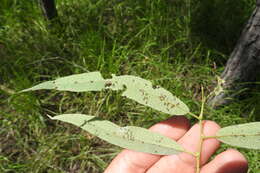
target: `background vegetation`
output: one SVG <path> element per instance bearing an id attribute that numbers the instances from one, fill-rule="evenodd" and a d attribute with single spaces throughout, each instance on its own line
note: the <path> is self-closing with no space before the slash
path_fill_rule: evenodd
<path id="1" fill-rule="evenodd" d="M 77 93 L 46 91 L 42 91 L 20 94 L 11 94 L 46 80 L 50 80 L 62 76 L 93 71 L 101 71 L 104 76 L 108 77 L 113 73 L 118 75 L 129 74 L 143 77 L 167 89 L 183 100 L 195 113 L 199 112 L 200 102 L 200 86 L 204 85 L 208 94 L 213 88 L 216 75 L 220 75 L 244 25 L 254 8 L 254 0 L 159 0 L 79 0 L 75 1 L 67 0 L 57 0 L 57 7 L 59 14 L 59 19 L 53 25 L 45 21 L 36 0 L 0 0 L 0 119 L 0 172 L 84 172 L 93 173 L 102 172 L 111 160 L 121 149 L 100 140 L 79 129 L 68 124 L 49 120 L 47 114 L 51 115 L 63 113 L 82 113 L 96 115 L 112 121 L 122 126 L 128 124 L 147 127 L 168 117 L 164 114 L 147 108 L 121 97 L 117 93 L 108 91 L 100 93 Z M 207 108 L 205 113 L 208 119 L 215 120 L 222 126 L 260 120 L 259 95 L 259 86 L 257 88 L 247 92 L 247 99 L 236 101 L 230 105 L 217 110 Z M 256 173 L 260 171 L 260 155 L 258 151 L 239 149 L 246 156 L 250 163 L 250 172 Z M 222 151 L 228 147 L 223 145 Z"/>

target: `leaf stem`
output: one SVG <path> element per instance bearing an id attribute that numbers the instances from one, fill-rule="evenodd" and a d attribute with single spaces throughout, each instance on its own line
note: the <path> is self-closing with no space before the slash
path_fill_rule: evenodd
<path id="1" fill-rule="evenodd" d="M 198 152 L 196 158 L 196 173 L 200 173 L 200 165 L 201 159 L 202 147 L 204 139 L 203 128 L 203 117 L 204 107 L 206 99 L 204 96 L 204 89 L 201 85 L 202 97 L 201 109 L 200 114 L 198 118 L 199 118 L 200 135 L 200 138 L 198 148 Z"/>
<path id="2" fill-rule="evenodd" d="M 191 112 L 188 112 L 188 114 L 195 118 L 199 120 L 200 119 L 199 116 L 198 116 Z"/>
<path id="3" fill-rule="evenodd" d="M 202 119 L 199 120 L 200 134 L 200 138 L 198 148 L 198 152 L 196 158 L 196 173 L 200 173 L 200 163 L 201 159 L 202 145 L 204 140 L 203 133 L 203 123 Z"/>
<path id="4" fill-rule="evenodd" d="M 222 137 L 220 136 L 203 136 L 203 140 L 204 139 L 217 138 Z"/>
<path id="5" fill-rule="evenodd" d="M 191 152 L 186 150 L 182 151 L 184 152 L 191 155 L 195 157 L 197 157 L 198 153 L 196 152 Z"/>
<path id="6" fill-rule="evenodd" d="M 202 98 L 201 109 L 199 117 L 199 120 L 202 120 L 203 118 L 203 113 L 206 99 L 204 96 L 204 89 L 202 85 L 201 87 L 201 93 L 202 91 L 201 95 L 202 93 Z"/>

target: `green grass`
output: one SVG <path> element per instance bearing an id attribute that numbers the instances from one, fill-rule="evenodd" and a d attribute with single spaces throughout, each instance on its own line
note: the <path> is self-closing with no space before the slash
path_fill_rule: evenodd
<path id="1" fill-rule="evenodd" d="M 2 0 L 0 10 L 0 82 L 1 86 L 0 99 L 0 172 L 87 172 L 91 173 L 102 172 L 112 159 L 121 149 L 98 139 L 79 129 L 67 124 L 50 120 L 46 115 L 52 115 L 62 113 L 82 113 L 96 115 L 110 120 L 122 126 L 128 124 L 147 127 L 168 117 L 169 116 L 150 109 L 121 97 L 116 92 L 88 93 L 77 93 L 46 91 L 41 91 L 12 95 L 12 91 L 19 91 L 46 80 L 73 74 L 94 71 L 101 71 L 104 76 L 128 74 L 140 76 L 149 79 L 167 89 L 183 100 L 195 113 L 199 112 L 201 91 L 199 86 L 204 85 L 207 94 L 212 90 L 216 75 L 221 74 L 227 59 L 235 44 L 243 25 L 250 15 L 254 7 L 254 0 L 233 1 L 228 3 L 224 0 L 215 0 L 210 3 L 206 0 L 193 1 L 187 0 L 147 0 L 143 1 L 125 0 L 121 1 L 115 0 L 108 1 L 102 0 L 80 0 L 76 1 L 64 0 L 57 0 L 57 5 L 60 23 L 52 25 L 44 20 L 36 1 L 28 1 L 24 0 L 16 1 Z M 249 92 L 250 96 L 244 100 L 235 102 L 230 105 L 218 110 L 206 109 L 205 113 L 208 119 L 216 121 L 222 126 L 255 121 L 259 121 L 259 88 Z M 250 172 L 256 173 L 260 168 L 260 153 L 252 150 L 238 149 L 246 156 L 250 163 Z M 223 146 L 222 151 L 229 146 Z"/>

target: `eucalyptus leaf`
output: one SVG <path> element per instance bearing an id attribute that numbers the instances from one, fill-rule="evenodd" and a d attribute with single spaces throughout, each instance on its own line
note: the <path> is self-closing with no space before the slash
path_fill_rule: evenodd
<path id="1" fill-rule="evenodd" d="M 112 144 L 125 148 L 141 152 L 163 155 L 177 154 L 178 153 L 184 151 L 183 147 L 173 140 L 158 133 L 156 133 L 144 128 L 132 126 L 121 127 L 109 121 L 100 119 L 94 116 L 87 115 L 81 114 L 63 114 L 54 117 L 50 117 L 51 119 L 58 120 L 65 122 L 70 123 L 77 126 L 102 139 Z"/>
<path id="2" fill-rule="evenodd" d="M 100 91 L 103 89 L 120 90 L 124 90 L 122 95 L 139 103 L 145 105 L 162 112 L 173 115 L 183 115 L 189 113 L 189 108 L 181 100 L 174 96 L 168 91 L 160 87 L 153 87 L 151 82 L 147 80 L 143 79 L 139 77 L 128 75 L 117 76 L 113 75 L 111 79 L 104 79 L 99 72 L 93 72 L 89 73 L 86 73 L 68 76 L 57 79 L 58 80 L 44 82 L 31 88 L 23 90 L 22 92 L 43 89 L 53 89 L 63 91 L 72 91 L 76 92 L 91 91 Z"/>
<path id="3" fill-rule="evenodd" d="M 136 101 L 141 104 L 145 105 L 162 112 L 173 115 L 183 115 L 188 113 L 189 109 L 186 104 L 184 104 L 181 100 L 174 96 L 168 91 L 163 88 L 156 86 L 155 88 L 150 81 L 143 79 L 139 77 L 127 75 L 117 76 L 113 75 L 113 78 L 110 80 L 106 80 L 111 82 L 110 88 L 113 90 L 124 89 L 125 87 L 125 90 L 122 95 L 122 96 L 126 96 L 126 97 Z"/>
<path id="4" fill-rule="evenodd" d="M 249 123 L 236 125 L 225 127 L 221 129 L 217 132 L 217 138 L 224 143 L 235 146 L 240 147 L 252 149 L 260 149 L 260 122 L 252 122 L 254 123 Z"/>
<path id="5" fill-rule="evenodd" d="M 72 75 L 64 77 L 51 81 L 47 81 L 39 84 L 35 86 L 21 91 L 22 92 L 37 90 L 44 89 L 53 89 L 63 91 L 83 92 L 84 91 L 100 91 L 105 88 L 105 81 L 101 75 L 100 72 L 91 72 L 89 73 L 85 73 Z"/>

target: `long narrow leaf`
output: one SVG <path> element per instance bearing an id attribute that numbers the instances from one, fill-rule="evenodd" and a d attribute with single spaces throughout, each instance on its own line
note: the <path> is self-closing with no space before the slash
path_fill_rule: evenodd
<path id="1" fill-rule="evenodd" d="M 102 139 L 108 142 L 121 147 L 137 151 L 155 154 L 164 155 L 176 154 L 183 151 L 185 150 L 178 143 L 171 139 L 162 135 L 148 130 L 143 128 L 132 126 L 121 127 L 109 121 L 99 119 L 93 116 L 81 114 L 61 114 L 50 119 L 52 119 L 70 123 L 77 126 Z"/>
<path id="2" fill-rule="evenodd" d="M 236 125 L 225 127 L 221 129 L 217 132 L 217 138 L 221 141 L 230 145 L 246 148 L 253 149 L 260 149 L 260 122 L 252 122 L 254 123 L 249 123 Z"/>
<path id="3" fill-rule="evenodd" d="M 44 89 L 53 89 L 63 91 L 83 92 L 84 91 L 100 91 L 105 88 L 105 81 L 99 72 L 91 72 L 89 73 L 85 73 L 73 75 L 68 76 L 64 77 L 51 81 L 44 82 L 40 84 L 35 86 L 21 91 L 22 92 L 37 90 Z"/>
<path id="4" fill-rule="evenodd" d="M 183 115 L 188 113 L 189 109 L 183 102 L 173 95 L 168 91 L 160 87 L 153 87 L 151 82 L 147 80 L 143 79 L 139 77 L 127 75 L 119 76 L 115 76 L 113 75 L 112 79 L 104 79 L 99 72 L 92 72 L 90 73 L 86 73 L 68 76 L 57 79 L 58 80 L 44 82 L 31 88 L 23 90 L 22 92 L 34 90 L 47 89 L 53 89 L 63 91 L 72 91 L 76 92 L 91 91 L 100 91 L 103 89 L 120 90 L 124 90 L 122 95 L 135 101 L 141 104 L 145 105 L 162 112 L 173 115 Z"/>
<path id="5" fill-rule="evenodd" d="M 162 112 L 173 115 L 183 115 L 189 112 L 189 109 L 186 104 L 184 104 L 181 100 L 174 96 L 168 91 L 163 88 L 159 87 L 153 87 L 151 82 L 146 80 L 139 77 L 127 75 L 122 75 L 124 76 L 113 76 L 112 80 L 108 80 L 106 81 L 111 81 L 112 84 L 110 88 L 113 90 L 116 90 L 126 88 L 122 95 L 126 97 L 136 101 L 141 104 L 145 105 Z"/>

